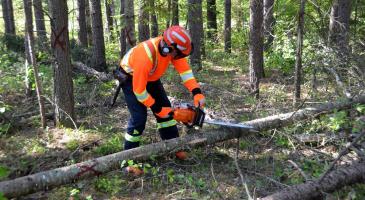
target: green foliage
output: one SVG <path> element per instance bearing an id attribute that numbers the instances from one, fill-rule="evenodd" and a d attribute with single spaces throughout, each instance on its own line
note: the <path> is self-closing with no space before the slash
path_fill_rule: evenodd
<path id="1" fill-rule="evenodd" d="M 348 127 L 348 123 L 349 123 L 347 115 L 348 114 L 344 111 L 335 111 L 333 115 L 329 118 L 328 128 L 333 131 L 337 131 L 341 129 L 342 128 Z"/>
<path id="2" fill-rule="evenodd" d="M 115 176 L 111 178 L 98 178 L 95 183 L 95 187 L 97 190 L 105 193 L 114 194 L 118 193 L 121 188 L 122 184 L 125 184 L 125 181 L 120 178 L 121 177 Z"/>
<path id="3" fill-rule="evenodd" d="M 7 177 L 9 175 L 10 171 L 8 168 L 2 165 L 0 165 L 0 180 Z"/>
<path id="4" fill-rule="evenodd" d="M 122 150 L 122 141 L 120 137 L 121 136 L 113 136 L 104 143 L 95 149 L 94 152 L 98 154 L 99 155 L 105 155 L 118 152 Z"/>
<path id="5" fill-rule="evenodd" d="M 318 160 L 312 160 L 306 159 L 302 165 L 302 169 L 309 174 L 314 177 L 317 178 L 323 173 L 325 166 L 323 163 L 318 162 Z"/>
<path id="6" fill-rule="evenodd" d="M 23 75 L 20 69 L 24 69 L 24 59 L 20 56 L 22 55 L 11 51 L 4 51 L 0 47 L 0 76 L 1 80 L 0 85 L 0 93 L 20 92 L 23 88 L 18 86 L 23 84 L 23 77 L 25 73 Z"/>
<path id="7" fill-rule="evenodd" d="M 72 151 L 76 150 L 79 146 L 79 141 L 75 139 L 71 140 L 66 143 L 66 148 L 71 151 Z"/>
<path id="8" fill-rule="evenodd" d="M 288 137 L 281 135 L 279 135 L 275 137 L 275 144 L 280 147 L 287 148 L 291 147 L 290 146 L 290 143 Z"/>
<path id="9" fill-rule="evenodd" d="M 74 198 L 73 199 L 77 200 L 81 198 L 79 197 L 80 193 L 80 190 L 76 188 L 73 188 L 70 192 L 70 196 Z"/>
<path id="10" fill-rule="evenodd" d="M 365 114 L 365 104 L 357 104 L 355 107 L 356 111 L 360 112 L 358 113 L 361 114 Z"/>
<path id="11" fill-rule="evenodd" d="M 0 194 L 0 200 L 7 200 L 7 199 L 1 191 Z"/>
<path id="12" fill-rule="evenodd" d="M 0 35 L 0 44 L 3 44 L 9 48 L 9 50 L 16 52 L 21 53 L 25 52 L 24 41 L 24 37 L 23 37 L 20 35 Z"/>

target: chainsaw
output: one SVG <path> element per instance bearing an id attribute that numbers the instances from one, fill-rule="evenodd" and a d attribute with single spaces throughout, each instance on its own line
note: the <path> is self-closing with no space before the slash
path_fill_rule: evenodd
<path id="1" fill-rule="evenodd" d="M 253 130 L 255 129 L 251 126 L 239 123 L 233 123 L 217 120 L 206 119 L 206 115 L 204 111 L 200 107 L 196 107 L 188 103 L 184 103 L 182 104 L 174 105 L 173 112 L 173 118 L 177 121 L 184 124 L 185 125 L 189 128 L 196 127 L 194 126 L 202 127 L 204 122 L 205 123 L 221 126 L 224 127 L 235 128 Z"/>

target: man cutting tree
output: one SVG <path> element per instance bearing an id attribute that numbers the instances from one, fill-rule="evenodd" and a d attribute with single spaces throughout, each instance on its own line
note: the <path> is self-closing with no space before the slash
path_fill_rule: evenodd
<path id="1" fill-rule="evenodd" d="M 127 132 L 125 135 L 124 149 L 126 150 L 138 147 L 140 144 L 141 136 L 144 130 L 147 119 L 147 108 L 151 109 L 156 119 L 160 137 L 165 140 L 179 137 L 176 120 L 174 120 L 170 101 L 167 96 L 160 79 L 171 63 L 179 74 L 185 87 L 192 93 L 195 107 L 203 107 L 205 102 L 205 98 L 201 91 L 200 87 L 195 78 L 186 58 L 193 52 L 193 46 L 189 32 L 180 26 L 172 26 L 165 30 L 162 36 L 150 39 L 139 44 L 128 51 L 121 61 L 119 71 L 128 77 L 122 87 L 126 102 L 131 116 L 128 122 Z M 185 151 L 180 151 L 175 154 L 178 159 L 185 160 L 188 155 Z M 134 172 L 135 169 L 127 168 Z"/>

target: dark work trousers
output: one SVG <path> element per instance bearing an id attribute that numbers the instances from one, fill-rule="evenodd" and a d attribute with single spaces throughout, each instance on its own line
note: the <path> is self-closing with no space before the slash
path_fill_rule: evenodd
<path id="1" fill-rule="evenodd" d="M 144 130 L 147 119 L 147 108 L 145 105 L 138 101 L 133 91 L 132 82 L 132 76 L 127 82 L 123 84 L 122 88 L 129 111 L 131 116 L 128 122 L 127 132 L 125 136 L 124 148 L 125 150 L 138 147 L 140 144 L 140 139 L 142 134 Z M 159 132 L 161 139 L 165 140 L 175 138 L 179 136 L 177 127 L 176 126 L 176 121 L 172 117 L 166 118 L 159 118 L 158 116 L 154 115 L 157 121 Z M 155 103 L 162 107 L 171 107 L 171 104 L 167 96 L 162 84 L 160 80 L 152 82 L 148 82 L 146 89 L 151 96 L 155 99 Z"/>

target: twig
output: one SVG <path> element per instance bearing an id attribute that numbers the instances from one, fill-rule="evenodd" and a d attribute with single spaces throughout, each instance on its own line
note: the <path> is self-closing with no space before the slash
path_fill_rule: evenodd
<path id="1" fill-rule="evenodd" d="M 361 133 L 360 133 L 352 142 L 346 145 L 344 149 L 340 152 L 336 159 L 332 162 L 328 170 L 324 173 L 322 175 L 319 179 L 318 183 L 321 183 L 323 179 L 327 176 L 330 171 L 332 171 L 335 165 L 341 158 L 343 156 L 347 154 L 348 154 L 350 148 L 361 139 L 365 135 L 365 131 Z"/>
<path id="2" fill-rule="evenodd" d="M 59 107 L 57 108 L 64 113 L 69 118 L 73 124 L 75 129 L 78 130 L 78 128 L 75 121 L 73 119 L 68 113 Z M 56 104 L 51 100 L 47 97 L 46 96 L 42 96 L 45 97 L 43 98 L 50 102 L 53 106 L 56 106 Z"/>
<path id="3" fill-rule="evenodd" d="M 211 162 L 211 173 L 215 183 L 217 184 L 218 182 L 215 177 L 213 165 L 213 159 Z M 224 198 L 220 192 L 218 190 L 218 184 L 216 188 L 215 187 L 215 192 L 219 195 L 220 199 L 224 199 Z"/>
<path id="4" fill-rule="evenodd" d="M 253 199 L 250 194 L 246 181 L 244 177 L 240 168 L 237 159 L 238 161 L 239 147 L 239 138 L 237 138 L 236 155 L 234 159 L 236 167 L 241 179 L 242 184 L 244 187 L 249 200 L 253 200 Z"/>
<path id="5" fill-rule="evenodd" d="M 305 182 L 307 182 L 311 180 L 304 172 L 294 161 L 290 160 L 288 160 L 289 163 L 295 167 L 293 168 L 296 168 L 304 178 L 305 180 Z"/>
<path id="6" fill-rule="evenodd" d="M 346 87 L 342 80 L 341 79 L 341 78 L 336 71 L 336 70 L 330 67 L 323 67 L 332 74 L 335 78 L 337 84 L 342 88 L 343 92 L 343 93 L 347 98 L 351 99 L 353 96 Z"/>

